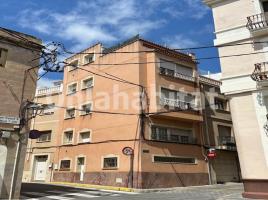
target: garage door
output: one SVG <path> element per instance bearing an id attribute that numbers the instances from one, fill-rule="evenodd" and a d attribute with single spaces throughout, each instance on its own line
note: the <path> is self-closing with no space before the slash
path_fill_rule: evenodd
<path id="1" fill-rule="evenodd" d="M 221 151 L 217 151 L 217 158 L 213 161 L 212 165 L 214 169 L 216 174 L 216 178 L 218 183 L 233 182 L 239 182 L 240 180 L 239 173 L 238 169 L 239 169 L 236 152 Z"/>

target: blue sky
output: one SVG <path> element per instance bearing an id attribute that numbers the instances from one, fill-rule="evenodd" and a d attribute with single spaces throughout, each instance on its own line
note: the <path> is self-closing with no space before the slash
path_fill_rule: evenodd
<path id="1" fill-rule="evenodd" d="M 202 3 L 202 0 L 47 0 L 43 1 L 37 0 L 9 0 L 0 6 L 0 15 L 1 19 L 0 26 L 27 33 L 36 36 L 45 42 L 54 41 L 62 42 L 70 49 L 76 51 L 83 49 L 98 41 L 100 41 L 108 47 L 135 35 L 139 34 L 144 38 L 174 48 L 182 48 L 211 45 L 213 44 L 214 34 L 213 35 L 214 28 L 211 10 Z M 199 67 L 202 70 L 214 72 L 220 71 L 219 60 L 207 60 L 200 62 Z M 194 51 L 198 57 L 209 57 L 218 55 L 216 49 L 201 50 Z M 48 74 L 45 79 L 58 79 L 58 74 Z"/>

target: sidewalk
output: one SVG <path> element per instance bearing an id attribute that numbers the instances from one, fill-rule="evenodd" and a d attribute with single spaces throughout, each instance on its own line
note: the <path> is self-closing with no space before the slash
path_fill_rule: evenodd
<path id="1" fill-rule="evenodd" d="M 118 191 L 130 193 L 146 193 L 165 192 L 170 192 L 174 191 L 175 192 L 191 190 L 200 190 L 200 189 L 204 190 L 208 189 L 207 190 L 217 189 L 224 186 L 225 187 L 229 187 L 231 188 L 236 186 L 240 186 L 243 184 L 239 183 L 228 183 L 224 184 L 206 185 L 197 186 L 179 187 L 165 188 L 145 189 L 139 189 L 122 187 L 108 186 L 99 185 L 85 184 L 76 183 L 62 182 L 53 182 L 49 183 L 52 184 L 60 186 L 67 186 L 76 188 L 87 189 L 109 190 L 114 191 Z"/>

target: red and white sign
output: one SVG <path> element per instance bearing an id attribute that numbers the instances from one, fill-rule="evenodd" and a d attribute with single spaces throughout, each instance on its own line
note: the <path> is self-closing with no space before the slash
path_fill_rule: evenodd
<path id="1" fill-rule="evenodd" d="M 130 147 L 124 147 L 122 151 L 124 155 L 133 155 L 134 154 L 134 150 Z"/>
<path id="2" fill-rule="evenodd" d="M 207 157 L 212 159 L 215 158 L 216 158 L 216 149 L 212 148 L 211 148 L 209 149 L 208 149 L 207 153 Z"/>

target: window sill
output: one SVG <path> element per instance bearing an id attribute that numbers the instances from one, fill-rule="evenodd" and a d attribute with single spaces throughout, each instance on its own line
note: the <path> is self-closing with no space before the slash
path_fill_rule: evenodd
<path id="1" fill-rule="evenodd" d="M 82 91 L 87 90 L 93 88 L 93 84 L 92 86 L 83 88 L 81 88 Z"/>
<path id="2" fill-rule="evenodd" d="M 67 117 L 69 118 L 64 118 L 64 120 L 68 120 L 76 118 L 74 117 Z"/>
<path id="3" fill-rule="evenodd" d="M 52 141 L 50 140 L 46 141 L 36 141 L 36 143 L 47 143 Z"/>
<path id="4" fill-rule="evenodd" d="M 73 143 L 63 143 L 62 146 L 73 146 Z"/>
<path id="5" fill-rule="evenodd" d="M 91 111 L 90 113 L 84 114 L 80 114 L 80 116 L 85 116 L 93 114 L 92 113 Z"/>
<path id="6" fill-rule="evenodd" d="M 72 169 L 69 168 L 67 169 L 59 169 L 59 171 L 70 171 Z"/>
<path id="7" fill-rule="evenodd" d="M 67 92 L 66 96 L 71 96 L 77 93 L 77 90 L 76 92 L 68 93 Z"/>
<path id="8" fill-rule="evenodd" d="M 87 142 L 80 142 L 76 143 L 79 145 L 80 144 L 91 144 L 91 141 Z"/>
<path id="9" fill-rule="evenodd" d="M 113 167 L 109 168 L 102 168 L 102 170 L 118 170 L 120 168 L 116 167 Z"/>
<path id="10" fill-rule="evenodd" d="M 93 61 L 87 62 L 83 64 L 84 66 L 89 64 L 94 63 L 95 60 L 91 60 Z"/>

